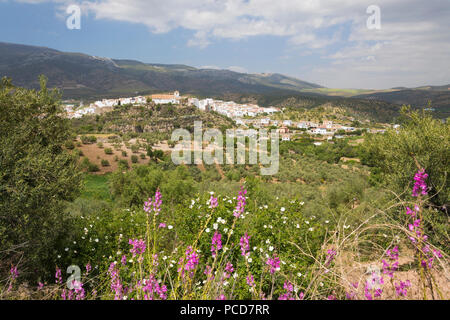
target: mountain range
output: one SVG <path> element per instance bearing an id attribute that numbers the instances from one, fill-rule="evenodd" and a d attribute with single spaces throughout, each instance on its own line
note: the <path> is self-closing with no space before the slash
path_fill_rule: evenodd
<path id="1" fill-rule="evenodd" d="M 144 63 L 139 61 L 98 57 L 80 53 L 68 53 L 49 48 L 0 42 L 0 77 L 6 76 L 11 77 L 15 85 L 30 88 L 39 88 L 38 76 L 44 74 L 48 79 L 48 87 L 61 89 L 64 98 L 91 100 L 102 98 L 135 95 L 141 95 L 158 92 L 179 90 L 183 95 L 190 94 L 205 97 L 209 96 L 217 98 L 232 97 L 239 97 L 241 101 L 254 100 L 262 105 L 284 100 L 293 97 L 298 100 L 309 101 L 311 106 L 328 102 L 356 110 L 360 108 L 374 116 L 386 106 L 389 110 L 389 116 L 393 115 L 401 104 L 409 104 L 417 108 L 426 108 L 430 100 L 435 117 L 444 118 L 450 117 L 450 85 L 413 88 L 398 87 L 386 90 L 340 89 L 330 89 L 319 85 L 276 73 L 266 74 L 251 74 L 225 70 L 197 68 L 180 64 L 166 64 Z M 378 101 L 372 111 L 369 101 Z"/>
<path id="2" fill-rule="evenodd" d="M 229 93 L 247 93 L 252 94 L 268 92 L 287 91 L 299 92 L 303 89 L 314 89 L 322 86 L 278 74 L 250 74 L 240 73 L 228 70 L 200 69 L 184 65 L 171 65 L 143 63 L 135 60 L 123 60 L 97 57 L 79 53 L 68 53 L 48 48 L 6 43 L 0 43 L 0 75 L 11 77 L 15 85 L 33 88 L 37 88 L 39 84 L 38 77 L 41 73 L 47 76 L 49 87 L 56 87 L 62 89 L 64 97 L 77 98 L 94 98 L 98 96 L 157 92 L 178 90 L 184 94 L 211 95 L 219 95 Z"/>

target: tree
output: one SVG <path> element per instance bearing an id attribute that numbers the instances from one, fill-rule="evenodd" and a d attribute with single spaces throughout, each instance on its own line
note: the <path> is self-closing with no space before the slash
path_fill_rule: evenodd
<path id="1" fill-rule="evenodd" d="M 0 260 L 6 263 L 15 259 L 17 254 L 23 255 L 21 269 L 24 276 L 28 270 L 32 276 L 39 271 L 44 273 L 54 269 L 53 260 L 59 241 L 70 229 L 69 219 L 64 212 L 65 202 L 73 200 L 79 192 L 81 185 L 81 175 L 77 165 L 77 156 L 64 148 L 65 143 L 71 136 L 68 120 L 63 117 L 64 113 L 59 103 L 60 95 L 57 91 L 49 91 L 46 86 L 46 79 L 40 77 L 40 91 L 14 87 L 10 79 L 2 78 L 0 85 L 0 252 L 8 252 Z M 7 251 L 14 246 L 20 246 L 19 250 Z M 0 263 L 0 269 L 9 267 Z"/>
<path id="2" fill-rule="evenodd" d="M 427 183 L 430 188 L 429 192 L 431 203 L 444 210 L 447 205 L 448 198 L 450 191 L 449 175 L 450 163 L 450 128 L 449 123 L 443 123 L 424 111 L 411 111 L 410 107 L 403 107 L 401 111 L 401 128 L 388 130 L 385 134 L 369 135 L 362 147 L 362 162 L 379 169 L 381 180 L 400 193 L 411 188 L 410 183 L 417 169 L 416 163 L 420 164 L 429 175 Z"/>

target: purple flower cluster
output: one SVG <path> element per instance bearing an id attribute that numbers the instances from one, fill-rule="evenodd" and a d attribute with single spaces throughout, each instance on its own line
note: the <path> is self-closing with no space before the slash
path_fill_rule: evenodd
<path id="1" fill-rule="evenodd" d="M 62 278 L 61 269 L 60 269 L 57 267 L 56 266 L 55 280 L 56 278 L 55 283 L 58 284 L 62 284 Z"/>
<path id="2" fill-rule="evenodd" d="M 337 253 L 334 249 L 331 249 L 327 251 L 327 255 L 325 265 L 325 267 L 328 267 L 330 265 Z"/>
<path id="3" fill-rule="evenodd" d="M 144 285 L 142 289 L 144 293 L 144 299 L 147 300 L 154 300 L 156 295 L 162 300 L 168 299 L 166 293 L 168 288 L 164 285 L 160 285 L 158 281 L 155 279 L 153 275 L 150 275 L 149 279 L 144 279 Z"/>
<path id="4" fill-rule="evenodd" d="M 86 296 L 85 291 L 83 287 L 83 283 L 79 281 L 75 280 L 73 280 L 72 285 L 73 285 L 73 289 L 66 290 L 65 287 L 63 290 L 61 294 L 61 298 L 64 300 L 84 300 Z"/>
<path id="5" fill-rule="evenodd" d="M 371 279 L 366 281 L 365 290 L 365 297 L 369 300 L 373 300 L 373 299 L 381 297 L 383 290 L 380 285 L 385 283 L 384 282 L 384 278 L 380 276 L 374 273 L 373 273 Z"/>
<path id="6" fill-rule="evenodd" d="M 411 285 L 410 281 L 408 280 L 405 282 L 401 281 L 397 284 L 395 285 L 396 293 L 399 296 L 406 296 L 407 294 L 407 290 Z"/>
<path id="7" fill-rule="evenodd" d="M 132 247 L 130 250 L 130 251 L 133 255 L 134 258 L 136 255 L 140 255 L 144 253 L 146 248 L 146 245 L 144 241 L 139 239 L 129 239 L 129 244 L 133 246 Z"/>
<path id="8" fill-rule="evenodd" d="M 422 251 L 424 258 L 423 260 L 422 258 L 421 265 L 425 268 L 429 268 L 429 269 L 433 268 L 433 263 L 435 258 L 442 258 L 442 255 L 440 251 L 438 250 L 431 250 L 429 244 L 427 244 L 422 248 L 421 252 Z"/>
<path id="9" fill-rule="evenodd" d="M 396 246 L 391 250 L 387 250 L 386 253 L 389 259 L 389 262 L 383 259 L 382 261 L 383 265 L 383 273 L 388 275 L 391 278 L 393 278 L 393 274 L 398 268 L 399 263 L 398 260 L 399 256 L 398 252 L 398 246 Z"/>
<path id="10" fill-rule="evenodd" d="M 199 263 L 199 257 L 197 253 L 195 252 L 191 246 L 188 246 L 185 253 L 185 257 L 181 258 L 179 262 L 179 265 L 183 266 L 183 262 L 184 264 L 184 268 L 182 267 L 178 268 L 178 272 L 182 272 L 182 276 L 184 277 L 184 272 L 187 271 L 191 271 L 195 269 L 195 268 Z"/>
<path id="11" fill-rule="evenodd" d="M 243 237 L 242 236 L 240 240 L 241 254 L 243 256 L 247 256 L 250 254 L 249 249 L 250 251 L 249 242 L 250 237 L 246 232 Z"/>
<path id="12" fill-rule="evenodd" d="M 226 279 L 230 278 L 232 273 L 234 272 L 234 268 L 232 263 L 231 262 L 227 262 L 227 263 L 224 270 L 225 270 L 224 274 L 224 278 Z"/>
<path id="13" fill-rule="evenodd" d="M 17 266 L 12 266 L 10 270 L 11 279 L 13 280 L 17 279 L 17 278 L 19 274 L 17 268 Z"/>
<path id="14" fill-rule="evenodd" d="M 144 204 L 144 211 L 148 213 L 151 211 L 153 211 L 156 217 L 160 213 L 162 202 L 162 196 L 158 188 L 155 194 L 154 199 L 153 201 L 152 198 L 149 198 Z"/>
<path id="15" fill-rule="evenodd" d="M 204 273 L 207 277 L 208 280 L 212 280 L 214 279 L 214 275 L 212 274 L 212 270 L 211 266 L 207 265 L 205 269 Z"/>
<path id="16" fill-rule="evenodd" d="M 408 207 L 406 207 L 406 214 L 411 216 L 411 218 L 415 218 L 417 214 L 418 212 L 419 214 L 420 208 L 416 205 L 415 204 L 414 210 L 413 210 Z"/>
<path id="17" fill-rule="evenodd" d="M 212 256 L 215 257 L 217 253 L 222 247 L 221 234 L 216 231 L 213 236 L 212 239 L 212 244 L 211 248 Z"/>
<path id="18" fill-rule="evenodd" d="M 237 218 L 239 218 L 242 213 L 243 215 L 245 208 L 246 202 L 246 198 L 245 196 L 247 192 L 248 191 L 242 188 L 244 187 L 241 187 L 241 189 L 238 194 L 237 201 L 237 205 L 234 211 L 233 215 Z"/>
<path id="19" fill-rule="evenodd" d="M 419 219 L 415 219 L 412 224 L 409 224 L 408 227 L 409 230 L 415 233 L 415 237 L 413 236 L 409 236 L 409 238 L 413 244 L 419 243 L 417 242 L 420 240 L 422 240 L 424 242 L 428 240 L 428 236 L 424 234 L 424 233 L 421 226 L 421 220 Z"/>
<path id="20" fill-rule="evenodd" d="M 110 276 L 110 287 L 113 292 L 114 292 L 115 296 L 115 300 L 121 300 L 123 296 L 123 287 L 120 281 L 119 272 L 119 271 L 116 267 L 116 263 L 112 262 L 109 267 L 108 272 Z"/>
<path id="21" fill-rule="evenodd" d="M 247 276 L 246 279 L 247 283 L 250 287 L 254 287 L 255 285 L 253 274 L 252 276 L 251 274 Z"/>
<path id="22" fill-rule="evenodd" d="M 294 289 L 292 284 L 288 281 L 286 281 L 283 286 L 283 287 L 286 291 L 284 294 L 280 295 L 278 300 L 295 300 L 293 293 Z"/>
<path id="23" fill-rule="evenodd" d="M 86 275 L 89 274 L 92 269 L 92 267 L 89 262 L 85 267 L 86 267 Z"/>
<path id="24" fill-rule="evenodd" d="M 423 168 L 415 174 L 414 179 L 414 184 L 412 192 L 412 197 L 416 197 L 419 195 L 419 191 L 422 195 L 427 195 L 427 185 L 425 181 L 428 177 L 428 175 Z"/>
<path id="25" fill-rule="evenodd" d="M 216 208 L 217 206 L 218 208 L 218 199 L 213 197 L 211 194 L 210 201 L 210 206 L 208 206 L 212 209 Z"/>
<path id="26" fill-rule="evenodd" d="M 266 262 L 266 264 L 270 266 L 270 273 L 273 274 L 280 269 L 280 259 L 274 254 L 272 258 L 269 258 Z"/>

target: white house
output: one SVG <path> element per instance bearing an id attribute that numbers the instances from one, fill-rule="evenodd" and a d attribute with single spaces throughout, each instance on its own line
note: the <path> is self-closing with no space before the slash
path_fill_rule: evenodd
<path id="1" fill-rule="evenodd" d="M 307 129 L 308 127 L 307 123 L 305 122 L 300 122 L 297 124 L 297 128 L 303 129 Z"/>
<path id="2" fill-rule="evenodd" d="M 327 134 L 327 130 L 324 128 L 315 128 L 311 130 L 311 133 L 316 134 L 320 134 L 324 135 Z"/>
<path id="3" fill-rule="evenodd" d="M 178 91 L 175 91 L 172 95 L 168 94 L 155 94 L 150 96 L 150 97 L 154 103 L 159 104 L 168 104 L 170 103 L 175 104 L 179 104 L 181 99 Z"/>
<path id="4" fill-rule="evenodd" d="M 264 118 L 260 120 L 262 126 L 263 125 L 269 125 L 270 123 L 270 119 L 268 118 Z"/>

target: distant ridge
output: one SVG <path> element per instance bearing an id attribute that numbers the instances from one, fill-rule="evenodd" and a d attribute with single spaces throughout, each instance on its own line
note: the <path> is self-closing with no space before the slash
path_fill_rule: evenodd
<path id="1" fill-rule="evenodd" d="M 14 84 L 25 87 L 34 88 L 38 87 L 38 75 L 43 74 L 49 78 L 49 86 L 62 89 L 64 97 L 79 98 L 92 98 L 102 96 L 115 96 L 124 94 L 147 93 L 162 91 L 180 90 L 184 94 L 211 95 L 219 95 L 229 93 L 244 93 L 255 94 L 267 92 L 299 92 L 304 89 L 322 88 L 322 86 L 279 74 L 252 74 L 240 73 L 228 70 L 201 69 L 179 64 L 168 64 L 144 63 L 139 61 L 114 59 L 92 56 L 80 53 L 69 53 L 56 50 L 50 48 L 0 42 L 0 76 L 7 76 L 12 78 Z"/>

